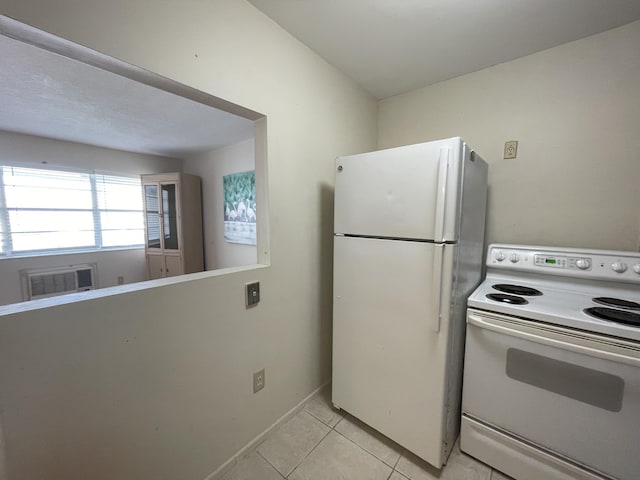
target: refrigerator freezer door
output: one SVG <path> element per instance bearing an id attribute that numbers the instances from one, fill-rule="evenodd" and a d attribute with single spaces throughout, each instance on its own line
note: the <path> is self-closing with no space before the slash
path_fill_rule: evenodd
<path id="1" fill-rule="evenodd" d="M 352 414 L 436 467 L 440 467 L 444 459 L 444 429 L 445 425 L 450 292 L 451 288 L 454 245 L 436 245 L 432 243 L 335 236 L 334 243 L 333 397 L 334 404 Z M 442 262 L 438 288 L 434 284 L 434 273 L 430 267 L 435 262 Z M 435 332 L 433 326 L 438 312 L 441 318 L 439 332 Z"/>
<path id="2" fill-rule="evenodd" d="M 436 242 L 457 241 L 457 224 L 462 151 L 462 141 L 458 138 L 426 143 L 337 158 L 336 164 L 335 209 L 334 228 L 336 233 L 364 236 L 432 240 Z"/>

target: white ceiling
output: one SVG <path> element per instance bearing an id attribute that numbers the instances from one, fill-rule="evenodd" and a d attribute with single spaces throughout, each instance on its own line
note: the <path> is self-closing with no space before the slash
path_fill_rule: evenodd
<path id="1" fill-rule="evenodd" d="M 377 98 L 384 98 L 491 66 L 619 26 L 640 18 L 640 0 L 248 0 L 298 39 L 353 79 Z"/>
<path id="2" fill-rule="evenodd" d="M 252 138 L 254 134 L 254 125 L 252 121 L 182 97 L 13 39 L 0 35 L 0 56 L 2 63 L 0 70 L 0 130 L 4 130 L 128 151 L 180 158 Z"/>
<path id="3" fill-rule="evenodd" d="M 377 98 L 384 98 L 526 55 L 640 19 L 640 0 L 249 0 L 296 37 L 356 81 Z M 254 123 L 250 120 L 39 48 L 0 35 L 0 129 L 123 150 L 181 158 L 254 137 Z"/>

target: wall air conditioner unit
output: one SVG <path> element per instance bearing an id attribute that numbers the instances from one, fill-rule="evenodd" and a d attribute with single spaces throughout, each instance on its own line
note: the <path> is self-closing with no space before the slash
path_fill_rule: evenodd
<path id="1" fill-rule="evenodd" d="M 21 271 L 24 300 L 32 300 L 62 295 L 72 293 L 96 289 L 96 264 L 81 264 L 62 267 L 55 267 L 40 269 L 31 269 Z"/>

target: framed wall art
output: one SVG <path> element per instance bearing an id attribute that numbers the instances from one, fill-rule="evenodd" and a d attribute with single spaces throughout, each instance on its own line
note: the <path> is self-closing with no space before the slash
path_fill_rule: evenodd
<path id="1" fill-rule="evenodd" d="M 224 237 L 226 242 L 252 245 L 256 245 L 256 216 L 255 171 L 247 171 L 223 176 L 223 192 L 224 198 L 223 202 L 224 214 Z"/>

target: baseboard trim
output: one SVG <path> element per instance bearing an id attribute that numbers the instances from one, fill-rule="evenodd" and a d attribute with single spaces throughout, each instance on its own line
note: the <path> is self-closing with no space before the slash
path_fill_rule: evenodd
<path id="1" fill-rule="evenodd" d="M 313 398 L 320 394 L 320 392 L 328 386 L 331 382 L 327 381 L 315 390 L 282 416 L 278 420 L 248 443 L 207 477 L 203 480 L 218 480 L 232 468 L 236 464 L 238 460 L 257 447 L 271 432 L 279 427 L 296 414 L 303 409 L 305 404 Z"/>

